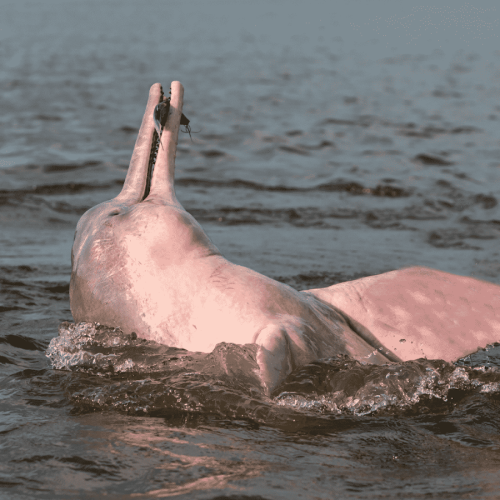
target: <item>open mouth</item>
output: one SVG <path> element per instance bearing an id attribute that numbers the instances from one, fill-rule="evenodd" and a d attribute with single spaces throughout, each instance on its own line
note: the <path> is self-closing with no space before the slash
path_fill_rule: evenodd
<path id="1" fill-rule="evenodd" d="M 167 121 L 170 107 L 170 97 L 165 99 L 163 88 L 160 86 L 160 97 L 157 105 L 154 110 L 155 129 L 153 134 L 149 158 L 145 190 L 142 200 L 143 200 L 150 194 L 151 181 L 158 152 L 161 142 L 160 140 L 162 131 Z M 189 125 L 190 121 L 183 113 L 179 124 L 186 126 L 186 130 L 191 136 L 191 130 Z"/>
<path id="2" fill-rule="evenodd" d="M 180 82 L 174 81 L 171 85 L 171 97 L 165 98 L 162 86 L 158 82 L 151 86 L 147 103 L 122 190 L 115 200 L 120 203 L 130 205 L 148 201 L 153 202 L 175 197 L 173 183 L 177 143 L 180 126 L 184 125 L 186 134 L 190 132 L 189 121 L 182 113 L 184 90 Z"/>

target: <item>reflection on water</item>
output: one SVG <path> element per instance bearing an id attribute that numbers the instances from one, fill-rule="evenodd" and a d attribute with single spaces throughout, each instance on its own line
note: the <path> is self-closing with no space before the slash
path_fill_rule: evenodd
<path id="1" fill-rule="evenodd" d="M 496 345 L 453 364 L 428 359 L 373 368 L 344 358 L 322 359 L 294 371 L 270 398 L 264 397 L 255 369 L 254 346 L 219 345 L 212 353 L 193 353 L 132 338 L 102 327 L 72 324 L 68 298 L 71 246 L 77 219 L 89 208 L 116 195 L 120 191 L 151 84 L 179 79 L 185 86 L 185 113 L 197 135 L 180 137 L 177 159 L 177 195 L 187 210 L 195 216 L 227 258 L 302 290 L 324 286 L 411 265 L 422 265 L 500 283 L 499 227 L 500 157 L 498 145 L 498 56 L 486 48 L 447 51 L 424 45 L 424 38 L 434 40 L 430 22 L 411 36 L 417 45 L 403 45 L 400 28 L 431 15 L 433 24 L 448 14 L 446 9 L 383 14 L 381 3 L 345 4 L 342 11 L 279 3 L 249 4 L 244 12 L 227 3 L 79 2 L 7 0 L 0 17 L 0 327 L 0 495 L 9 498 L 131 497 L 244 498 L 461 498 L 495 496 L 499 490 L 500 348 Z M 461 41 L 472 25 L 479 30 L 471 44 L 482 41 L 496 24 L 495 12 L 466 7 L 453 13 Z M 380 44 L 369 42 L 382 28 L 387 35 Z M 448 24 L 437 30 L 452 39 Z"/>

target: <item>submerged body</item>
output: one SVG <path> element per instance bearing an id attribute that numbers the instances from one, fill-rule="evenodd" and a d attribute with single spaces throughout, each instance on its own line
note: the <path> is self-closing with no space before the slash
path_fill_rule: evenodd
<path id="1" fill-rule="evenodd" d="M 226 260 L 193 217 L 185 211 L 175 196 L 174 183 L 176 145 L 182 114 L 183 88 L 179 82 L 173 82 L 169 114 L 163 133 L 149 193 L 146 192 L 148 164 L 155 125 L 153 115 L 161 95 L 160 84 L 153 85 L 122 193 L 114 199 L 89 210 L 78 223 L 72 255 L 72 273 L 70 289 L 71 310 L 75 321 L 96 321 L 157 342 L 190 350 L 210 352 L 220 342 L 259 344 L 257 360 L 263 385 L 269 394 L 294 367 L 318 358 L 343 353 L 365 362 L 376 363 L 425 357 L 452 361 L 500 338 L 500 287 L 489 283 L 422 268 L 405 269 L 321 289 L 298 292 L 290 287 Z"/>

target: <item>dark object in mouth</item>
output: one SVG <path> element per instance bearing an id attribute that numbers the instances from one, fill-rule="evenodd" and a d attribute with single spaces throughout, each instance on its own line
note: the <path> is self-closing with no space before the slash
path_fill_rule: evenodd
<path id="1" fill-rule="evenodd" d="M 155 128 L 160 138 L 161 133 L 167 121 L 170 105 L 170 97 L 164 101 L 160 102 L 154 109 L 154 120 Z M 191 135 L 191 129 L 189 125 L 190 121 L 183 113 L 181 116 L 180 124 L 185 126 L 187 132 Z"/>
<path id="2" fill-rule="evenodd" d="M 148 164 L 148 168 L 145 191 L 142 199 L 144 200 L 149 194 L 151 185 L 151 181 L 158 152 L 158 150 L 161 144 L 161 133 L 167 121 L 170 107 L 170 97 L 163 101 L 164 94 L 162 89 L 161 91 L 160 103 L 155 106 L 153 114 L 154 122 L 156 133 L 154 133 L 152 142 L 150 155 Z M 191 129 L 189 125 L 190 121 L 183 113 L 181 116 L 180 124 L 186 126 L 186 132 L 189 133 L 191 140 Z"/>

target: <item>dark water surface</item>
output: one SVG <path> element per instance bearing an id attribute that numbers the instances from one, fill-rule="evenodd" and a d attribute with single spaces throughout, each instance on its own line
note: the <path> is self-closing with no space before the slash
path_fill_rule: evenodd
<path id="1" fill-rule="evenodd" d="M 340 8 L 329 2 L 165 2 L 4 1 L 0 25 L 0 498 L 258 498 L 498 498 L 500 483 L 500 346 L 485 349 L 453 365 L 434 359 L 378 367 L 364 366 L 344 358 L 320 360 L 294 372 L 270 399 L 263 395 L 254 374 L 254 347 L 221 344 L 211 353 L 193 353 L 136 339 L 113 330 L 72 324 L 68 295 L 71 244 L 77 220 L 89 208 L 119 193 L 152 83 L 179 80 L 185 85 L 185 113 L 197 135 L 180 137 L 177 161 L 177 195 L 227 258 L 303 290 L 419 264 L 500 284 L 500 52 L 498 48 L 499 16 L 494 3 L 401 7 L 401 2 L 348 2 Z"/>

